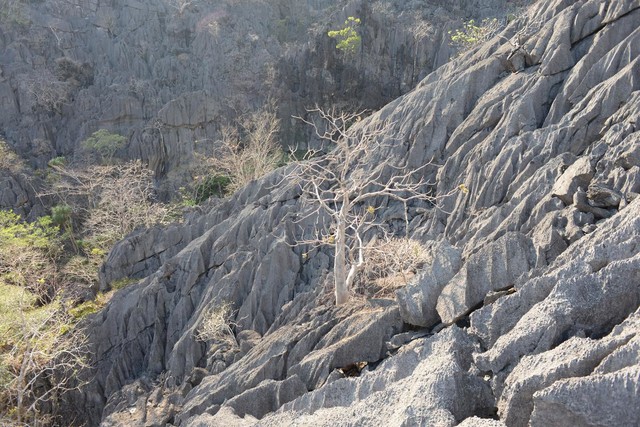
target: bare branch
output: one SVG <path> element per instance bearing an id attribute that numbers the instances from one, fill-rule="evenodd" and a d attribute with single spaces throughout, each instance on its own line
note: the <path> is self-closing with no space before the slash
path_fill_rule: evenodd
<path id="1" fill-rule="evenodd" d="M 301 236 L 298 244 L 331 245 L 335 248 L 334 271 L 336 304 L 347 301 L 347 293 L 365 262 L 363 235 L 373 228 L 382 227 L 376 214 L 376 208 L 366 203 L 377 198 L 390 198 L 403 202 L 406 211 L 407 202 L 414 200 L 424 200 L 435 206 L 437 199 L 432 193 L 434 187 L 421 176 L 424 170 L 429 164 L 407 171 L 400 166 L 385 164 L 372 170 L 372 165 L 376 155 L 383 149 L 390 148 L 393 141 L 389 139 L 392 123 L 384 122 L 377 125 L 359 126 L 361 113 L 346 113 L 326 112 L 317 108 L 308 111 L 310 116 L 319 118 L 319 121 L 297 117 L 314 128 L 314 134 L 334 149 L 320 158 L 308 158 L 283 179 L 297 182 L 305 196 L 319 207 L 308 215 L 324 211 L 331 219 L 329 230 L 315 230 L 312 236 Z M 405 211 L 405 224 L 409 222 Z M 347 259 L 351 265 L 347 270 Z"/>

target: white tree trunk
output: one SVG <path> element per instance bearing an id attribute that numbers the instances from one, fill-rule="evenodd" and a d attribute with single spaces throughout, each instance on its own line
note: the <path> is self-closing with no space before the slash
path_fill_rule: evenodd
<path id="1" fill-rule="evenodd" d="M 335 293 L 336 299 L 336 305 L 340 305 L 346 303 L 349 297 L 346 279 L 346 228 L 344 220 L 338 217 L 335 241 L 334 278 Z"/>
<path id="2" fill-rule="evenodd" d="M 364 252 L 361 238 L 359 234 L 356 234 L 357 241 L 358 247 L 358 261 L 353 263 L 350 268 L 348 275 L 346 279 L 346 289 L 351 289 L 356 276 L 364 266 Z"/>

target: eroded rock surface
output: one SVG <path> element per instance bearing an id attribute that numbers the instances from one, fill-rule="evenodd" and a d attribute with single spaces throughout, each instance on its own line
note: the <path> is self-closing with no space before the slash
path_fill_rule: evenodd
<path id="1" fill-rule="evenodd" d="M 460 6 L 397 1 L 275 0 L 225 1 L 148 0 L 86 1 L 47 0 L 39 2 L 12 2 L 0 28 L 0 130 L 10 144 L 34 165 L 45 167 L 48 160 L 56 156 L 77 157 L 81 142 L 101 128 L 126 136 L 127 144 L 116 156 L 144 160 L 162 181 L 161 196 L 174 198 L 180 186 L 192 177 L 190 170 L 198 152 L 206 152 L 220 136 L 220 128 L 239 114 L 254 110 L 268 99 L 277 101 L 284 145 L 306 144 L 309 131 L 301 122 L 291 121 L 291 115 L 304 115 L 305 109 L 317 105 L 377 109 L 414 87 L 424 76 L 447 61 L 454 50 L 448 44 L 446 29 L 463 16 Z M 356 59 L 340 53 L 326 31 L 340 28 L 348 16 L 357 16 L 366 24 L 361 27 L 363 43 Z M 495 0 L 476 10 L 474 4 L 465 9 L 478 18 L 498 13 L 509 1 Z"/>
<path id="2" fill-rule="evenodd" d="M 179 394 L 170 419 L 174 425 L 376 425 L 384 418 L 391 425 L 472 425 L 480 417 L 479 425 L 549 425 L 551 420 L 566 419 L 568 425 L 625 425 L 637 420 L 638 372 L 637 310 L 640 305 L 640 171 L 636 155 L 640 101 L 640 3 L 636 0 L 596 1 L 540 0 L 496 37 L 429 74 L 413 89 L 355 126 L 378 126 L 383 119 L 391 121 L 385 152 L 375 152 L 359 173 L 374 172 L 389 176 L 385 163 L 421 169 L 442 200 L 433 208 L 408 204 L 409 221 L 390 219 L 387 230 L 443 245 L 442 271 L 417 272 L 430 286 L 413 286 L 401 292 L 400 305 L 392 300 L 374 300 L 337 308 L 331 303 L 331 251 L 322 249 L 308 255 L 296 242 L 300 228 L 313 227 L 316 219 L 306 216 L 311 206 L 294 184 L 282 181 L 288 170 L 280 169 L 177 228 L 170 229 L 167 244 L 158 230 L 130 237 L 111 253 L 102 277 L 117 277 L 119 266 L 142 276 L 140 283 L 120 291 L 109 306 L 92 321 L 91 330 L 96 349 L 95 381 L 77 397 L 77 403 L 87 409 L 93 423 L 114 418 L 123 405 L 107 405 L 105 400 L 145 374 L 155 379 L 166 375 L 165 392 Z M 196 338 L 207 309 L 224 301 L 232 302 L 236 335 L 250 330 L 251 346 L 225 346 Z M 419 335 L 407 334 L 407 322 L 429 327 L 440 318 L 444 323 Z M 375 209 L 394 213 L 401 206 L 395 200 L 381 200 Z"/>

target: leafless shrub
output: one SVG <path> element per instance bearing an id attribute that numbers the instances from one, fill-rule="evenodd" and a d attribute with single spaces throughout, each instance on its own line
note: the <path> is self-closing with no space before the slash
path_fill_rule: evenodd
<path id="1" fill-rule="evenodd" d="M 283 154 L 278 142 L 279 122 L 274 111 L 267 107 L 255 112 L 243 115 L 238 119 L 236 124 L 224 126 L 221 133 L 221 139 L 217 141 L 212 154 L 203 159 L 205 164 L 214 172 L 228 176 L 231 182 L 230 187 L 232 191 L 240 188 L 275 169 L 283 159 Z"/>
<path id="2" fill-rule="evenodd" d="M 4 140 L 0 140 L 0 169 L 4 169 L 10 172 L 15 173 L 19 173 L 24 165 L 22 160 Z"/>
<path id="3" fill-rule="evenodd" d="M 47 112 L 61 113 L 64 105 L 68 104 L 71 87 L 70 83 L 59 81 L 51 72 L 44 71 L 26 80 L 26 88 L 27 92 L 32 99 L 36 108 L 40 108 Z"/>
<path id="4" fill-rule="evenodd" d="M 63 309 L 50 307 L 42 307 L 37 315 L 30 313 L 27 317 L 28 307 L 17 307 L 21 314 L 19 322 L 8 329 L 10 335 L 3 337 L 5 347 L 0 357 L 0 369 L 2 373 L 0 393 L 0 417 L 9 420 L 15 425 L 45 425 L 51 421 L 50 417 L 56 413 L 56 406 L 62 395 L 81 386 L 74 373 L 88 366 L 87 338 L 81 331 L 73 328 Z"/>
<path id="5" fill-rule="evenodd" d="M 230 303 L 222 303 L 212 307 L 205 312 L 204 319 L 197 332 L 196 337 L 198 340 L 206 342 L 211 341 L 226 343 L 233 347 L 238 345 L 232 328 L 233 324 L 232 319 L 233 313 L 233 309 Z"/>
<path id="6" fill-rule="evenodd" d="M 61 166 L 52 166 L 59 179 L 53 183 L 53 194 L 66 204 L 73 207 L 75 213 L 82 218 L 86 234 L 101 248 L 107 248 L 140 226 L 149 227 L 158 223 L 165 223 L 170 219 L 172 214 L 167 206 L 156 202 L 153 184 L 153 172 L 144 166 L 141 161 L 135 160 L 123 164 L 111 165 L 95 165 L 81 169 L 74 169 Z"/>
<path id="7" fill-rule="evenodd" d="M 365 261 L 363 268 L 353 284 L 356 292 L 375 297 L 391 295 L 395 289 L 405 286 L 415 274 L 428 260 L 428 251 L 420 242 L 407 238 L 388 237 L 381 240 L 375 240 L 369 243 L 364 249 Z"/>

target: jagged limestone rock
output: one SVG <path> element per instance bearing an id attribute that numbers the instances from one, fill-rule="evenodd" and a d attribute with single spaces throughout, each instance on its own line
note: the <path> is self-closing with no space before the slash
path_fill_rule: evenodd
<path id="1" fill-rule="evenodd" d="M 502 332 L 487 352 L 477 355 L 476 362 L 481 370 L 498 372 L 510 365 L 514 365 L 524 354 L 534 354 L 550 350 L 562 336 L 576 334 L 580 328 L 594 334 L 601 333 L 621 321 L 640 305 L 640 292 L 634 284 L 640 277 L 639 255 L 634 251 L 640 228 L 640 216 L 622 211 L 599 229 L 585 237 L 556 259 L 546 277 L 533 279 L 520 286 L 524 290 L 529 287 L 541 290 L 536 302 L 529 293 L 520 295 L 520 291 L 509 297 L 516 304 L 520 301 L 524 302 L 517 311 L 509 310 L 509 303 L 502 307 L 488 307 L 482 311 L 494 310 L 493 316 L 509 313 L 507 318 L 500 318 L 499 323 Z M 496 316 L 487 320 L 495 323 Z"/>
<path id="2" fill-rule="evenodd" d="M 528 424 L 533 410 L 538 410 L 539 414 L 550 408 L 543 401 L 541 405 L 544 409 L 534 408 L 534 397 L 543 390 L 563 379 L 586 377 L 584 381 L 598 382 L 598 375 L 617 371 L 636 364 L 638 352 L 638 329 L 640 318 L 637 311 L 620 325 L 616 326 L 610 334 L 601 339 L 597 339 L 575 336 L 552 349 L 540 354 L 523 357 L 506 379 L 504 389 L 499 399 L 498 406 L 500 418 L 508 425 L 519 426 Z M 608 417 L 616 421 L 606 424 L 624 424 L 624 413 L 615 414 L 616 409 L 600 408 L 601 412 L 609 412 Z M 556 421 L 565 418 L 556 412 Z M 591 413 L 585 407 L 583 414 Z M 551 418 L 547 413 L 547 421 Z"/>
<path id="3" fill-rule="evenodd" d="M 564 426 L 587 425 L 599 426 L 616 425 L 634 425 L 640 417 L 640 410 L 637 403 L 640 392 L 640 368 L 636 366 L 631 366 L 612 373 L 579 378 L 561 380 L 534 395 L 534 409 L 530 422 L 530 426 Z"/>
<path id="4" fill-rule="evenodd" d="M 512 232 L 505 235 L 496 241 L 488 245 L 469 257 L 460 270 L 447 284 L 439 295 L 437 301 L 436 309 L 443 323 L 450 324 L 466 314 L 478 304 L 483 302 L 486 295 L 491 291 L 498 291 L 513 286 L 521 275 L 526 273 L 536 265 L 534 248 L 530 239 L 519 233 Z"/>
<path id="5" fill-rule="evenodd" d="M 248 414 L 259 419 L 268 413 L 273 412 L 285 404 L 304 394 L 308 391 L 304 383 L 294 374 L 282 381 L 266 380 L 261 383 L 257 386 L 240 394 L 225 402 L 224 406 L 232 407 L 238 416 L 243 417 Z"/>
<path id="6" fill-rule="evenodd" d="M 472 340 L 460 329 L 452 327 L 435 336 L 413 341 L 373 370 L 364 372 L 360 377 L 338 379 L 283 406 L 279 411 L 262 419 L 257 425 L 266 426 L 288 425 L 292 424 L 325 426 L 334 425 L 371 425 L 382 420 L 389 426 L 424 425 L 453 426 L 457 421 L 487 409 L 493 404 L 488 386 L 484 381 L 470 373 L 470 352 L 474 346 Z"/>
<path id="7" fill-rule="evenodd" d="M 437 299 L 444 287 L 460 268 L 461 262 L 461 251 L 446 242 L 437 243 L 430 247 L 430 259 L 409 284 L 396 292 L 396 299 L 398 303 L 403 321 L 413 325 L 427 327 L 437 323 L 440 319 L 436 310 Z"/>
<path id="8" fill-rule="evenodd" d="M 532 5 L 526 17 L 510 24 L 499 36 L 433 71 L 413 90 L 355 125 L 354 129 L 391 122 L 389 133 L 379 137 L 389 144 L 356 173 L 387 173 L 385 163 L 421 169 L 424 179 L 433 183 L 439 206 L 421 213 L 411 205 L 408 230 L 403 223 L 392 231 L 449 243 L 462 251 L 465 276 L 454 294 L 462 303 L 454 305 L 441 295 L 440 309 L 450 323 L 476 308 L 490 289 L 514 286 L 514 291 L 469 314 L 471 327 L 464 332 L 452 325 L 400 347 L 396 356 L 386 356 L 387 342 L 398 332 L 398 309 L 390 306 L 369 316 L 390 329 L 388 334 L 351 312 L 335 310 L 330 304 L 331 251 L 322 249 L 306 261 L 294 243 L 299 227 L 314 227 L 316 218 L 306 221 L 306 205 L 291 183 L 281 180 L 287 169 L 257 181 L 201 216 L 203 225 L 178 246 L 157 271 L 145 270 L 146 278 L 115 296 L 111 304 L 93 320 L 90 329 L 98 363 L 89 388 L 78 393 L 77 406 L 87 408 L 94 425 L 101 416 L 106 397 L 145 373 L 156 377 L 164 371 L 185 391 L 174 420 L 179 425 L 213 420 L 206 410 L 240 423 L 337 425 L 341 422 L 371 425 L 382 417 L 394 423 L 452 425 L 472 416 L 488 416 L 504 391 L 503 416 L 527 418 L 529 396 L 537 380 L 524 374 L 525 367 L 544 359 L 551 369 L 542 371 L 529 422 L 541 424 L 560 414 L 582 419 L 625 421 L 634 413 L 589 396 L 595 390 L 618 398 L 631 409 L 637 383 L 633 378 L 638 346 L 634 339 L 610 352 L 605 337 L 640 306 L 638 240 L 640 201 L 627 196 L 640 190 L 640 166 L 633 164 L 640 99 L 639 5 L 637 0 L 598 1 L 541 0 Z M 185 385 L 194 369 L 208 369 L 210 345 L 194 338 L 206 308 L 226 299 L 242 310 L 241 328 L 258 330 L 262 338 L 239 359 L 223 354 L 224 365 L 191 389 Z M 611 217 L 600 219 L 553 199 L 554 185 L 577 159 L 589 160 L 592 175 L 584 186 L 603 185 L 623 194 L 625 202 Z M 302 382 L 313 389 L 260 420 L 231 416 L 223 401 L 251 391 L 267 380 L 282 381 L 302 363 L 314 369 Z M 387 358 L 365 370 L 359 378 L 340 378 L 328 347 L 343 357 L 339 336 L 351 347 L 362 341 L 350 326 L 370 327 L 376 345 L 361 351 Z M 518 37 L 531 56 L 515 74 L 506 64 Z M 400 207 L 395 200 L 381 200 L 379 208 L 395 213 Z M 587 376 L 560 379 L 566 374 L 581 375 L 600 357 L 603 361 Z M 279 276 L 265 260 L 282 260 L 286 266 Z M 129 267 L 123 251 L 108 262 Z M 581 399 L 590 399 L 590 408 L 575 408 Z M 591 350 L 581 353 L 584 343 L 594 341 Z M 161 259 L 152 249 L 145 259 Z M 516 384 L 524 384 L 521 396 L 515 390 Z M 139 245 L 153 249 L 152 239 Z M 281 239 L 292 245 L 285 250 Z M 458 190 L 463 183 L 469 193 Z"/>

